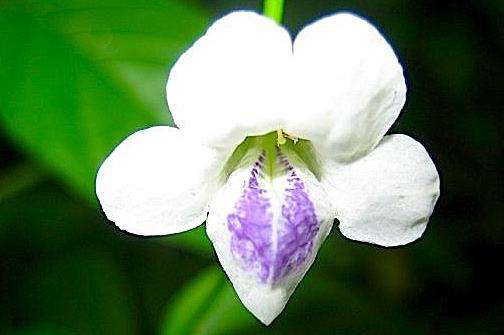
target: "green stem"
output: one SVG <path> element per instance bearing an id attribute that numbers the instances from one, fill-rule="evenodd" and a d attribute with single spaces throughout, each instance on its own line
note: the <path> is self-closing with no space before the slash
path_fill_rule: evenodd
<path id="1" fill-rule="evenodd" d="M 264 0 L 264 15 L 274 20 L 278 23 L 280 24 L 282 20 L 284 3 L 284 0 Z"/>

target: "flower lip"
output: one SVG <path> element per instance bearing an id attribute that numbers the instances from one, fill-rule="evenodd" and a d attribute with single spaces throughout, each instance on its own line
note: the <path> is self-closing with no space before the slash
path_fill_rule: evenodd
<path id="1" fill-rule="evenodd" d="M 266 135 L 248 139 L 250 143 L 224 185 L 215 196 L 210 205 L 210 211 L 207 223 L 207 234 L 213 243 L 222 266 L 230 278 L 240 298 L 247 308 L 264 323 L 268 324 L 281 312 L 295 288 L 315 259 L 316 253 L 332 227 L 334 212 L 322 185 L 295 151 L 301 140 L 296 145 L 288 138 L 284 145 L 277 146 L 277 133 L 273 132 Z"/>
<path id="2" fill-rule="evenodd" d="M 269 197 L 274 196 L 262 185 L 265 177 L 264 163 L 267 151 L 262 151 L 250 172 L 250 176 L 241 196 L 235 207 L 235 211 L 227 216 L 228 228 L 231 234 L 231 249 L 234 256 L 239 259 L 245 268 L 255 269 L 261 282 L 268 282 L 274 285 L 280 281 L 294 269 L 302 265 L 313 249 L 313 241 L 319 229 L 319 223 L 313 204 L 305 190 L 305 186 L 287 157 L 278 147 L 276 155 L 281 172 L 285 175 L 286 181 L 283 191 L 284 197 L 281 207 L 281 213 L 274 215 Z M 277 220 L 278 224 L 274 225 L 272 220 Z"/>

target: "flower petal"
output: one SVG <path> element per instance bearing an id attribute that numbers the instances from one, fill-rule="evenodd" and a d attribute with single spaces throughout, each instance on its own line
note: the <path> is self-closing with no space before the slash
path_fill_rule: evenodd
<path id="1" fill-rule="evenodd" d="M 239 11 L 230 14 L 216 21 L 200 39 L 181 56 L 170 72 L 166 89 L 168 103 L 174 119 L 179 128 L 192 132 L 211 145 L 230 148 L 234 148 L 248 135 L 260 135 L 276 129 L 281 112 L 285 109 L 283 105 L 287 92 L 285 88 L 286 76 L 289 72 L 289 65 L 292 60 L 292 41 L 287 31 L 272 20 L 252 12 Z"/>
<path id="2" fill-rule="evenodd" d="M 218 175 L 221 165 L 220 157 L 215 151 L 197 143 L 178 129 L 164 126 L 158 126 L 136 132 L 124 140 L 105 160 L 98 171 L 96 182 L 96 193 L 103 209 L 109 220 L 114 221 L 119 228 L 138 235 L 162 235 L 186 231 L 199 225 L 206 219 L 207 207 L 210 197 L 218 186 Z"/>
<path id="3" fill-rule="evenodd" d="M 440 192 L 439 177 L 434 164 L 422 145 L 406 135 L 387 135 L 370 154 L 348 165 L 337 168 L 328 169 L 326 176 L 327 190 L 337 211 L 337 217 L 340 221 L 339 227 L 343 235 L 351 239 L 367 242 L 389 247 L 406 244 L 416 240 L 423 234 Z"/>
<path id="4" fill-rule="evenodd" d="M 227 182 L 218 192 L 210 205 L 210 211 L 207 223 L 207 234 L 212 241 L 220 262 L 230 279 L 241 300 L 250 311 L 265 324 L 270 324 L 283 309 L 294 290 L 313 262 L 320 246 L 330 231 L 334 218 L 334 212 L 321 185 L 300 160 L 291 153 L 250 151 L 244 159 L 239 168 L 232 173 Z"/>
<path id="5" fill-rule="evenodd" d="M 302 83 L 298 96 L 303 98 L 297 105 L 296 116 L 291 118 L 285 129 L 290 134 L 311 140 L 320 151 L 333 159 L 341 161 L 349 161 L 359 157 L 371 150 L 380 140 L 396 119 L 405 101 L 406 87 L 401 66 L 389 44 L 371 24 L 355 15 L 344 13 L 324 18 L 308 26 L 301 31 L 294 42 L 294 53 L 295 65 Z"/>

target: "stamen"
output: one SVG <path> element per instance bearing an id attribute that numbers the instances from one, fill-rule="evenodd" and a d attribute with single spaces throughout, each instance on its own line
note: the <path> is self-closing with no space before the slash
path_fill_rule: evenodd
<path id="1" fill-rule="evenodd" d="M 293 141 L 295 145 L 297 143 L 299 139 L 297 137 L 293 136 L 290 135 L 286 133 L 281 129 L 277 129 L 277 146 L 280 146 L 285 144 L 286 143 L 286 139 L 289 139 Z"/>
<path id="2" fill-rule="evenodd" d="M 284 132 L 284 137 L 285 137 L 293 141 L 295 145 L 297 143 L 299 139 L 296 137 L 288 134 Z"/>
<path id="3" fill-rule="evenodd" d="M 286 143 L 286 139 L 285 139 L 283 131 L 281 129 L 277 129 L 277 146 L 278 146 L 282 145 Z"/>

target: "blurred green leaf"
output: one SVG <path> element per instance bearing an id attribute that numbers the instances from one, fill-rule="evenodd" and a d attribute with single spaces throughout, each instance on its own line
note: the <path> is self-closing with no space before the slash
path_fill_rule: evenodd
<path id="1" fill-rule="evenodd" d="M 205 258 L 212 257 L 213 253 L 213 248 L 211 243 L 206 234 L 206 228 L 204 224 L 198 227 L 186 232 L 161 237 L 161 239 L 174 246 L 179 246 L 190 250 L 194 253 Z"/>
<path id="2" fill-rule="evenodd" d="M 258 323 L 240 302 L 230 283 L 220 269 L 216 268 L 212 268 L 203 272 L 190 283 L 181 291 L 168 308 L 167 314 L 161 334 L 224 334 L 233 333 L 241 329 L 246 329 Z"/>
<path id="3" fill-rule="evenodd" d="M 90 206 L 83 206 L 82 202 L 65 194 L 61 188 L 56 187 L 47 182 L 27 188 L 25 192 L 0 200 L 0 243 L 5 249 L 10 251 L 20 249 L 26 253 L 31 252 L 58 252 L 59 248 L 65 248 L 72 247 L 88 234 L 87 228 L 103 228 L 97 232 L 105 232 L 105 225 L 93 225 L 99 217 L 99 213 L 90 210 Z"/>
<path id="4" fill-rule="evenodd" d="M 69 335 L 73 333 L 70 331 L 58 328 L 57 326 L 50 326 L 43 324 L 39 325 L 30 327 L 24 329 L 11 332 L 10 331 L 11 335 Z"/>
<path id="5" fill-rule="evenodd" d="M 131 0 L 94 1 L 9 1 L 0 5 L 0 120 L 8 133 L 35 158 L 42 162 L 87 199 L 95 203 L 94 186 L 95 174 L 100 163 L 118 142 L 134 131 L 156 124 L 170 124 L 171 120 L 164 99 L 164 87 L 169 66 L 206 24 L 205 16 L 199 10 L 172 0 L 141 3 Z M 199 245 L 200 236 L 178 237 L 179 242 L 190 246 Z"/>
<path id="6" fill-rule="evenodd" d="M 50 167 L 90 200 L 94 201 L 94 178 L 99 163 L 124 137 L 138 129 L 161 123 L 166 124 L 171 122 L 164 100 L 164 85 L 169 67 L 176 57 L 205 26 L 205 16 L 198 10 L 173 0 L 138 2 L 132 0 L 84 1 L 8 1 L 0 5 L 0 118 L 8 133 L 31 154 Z"/>
<path id="7" fill-rule="evenodd" d="M 29 187 L 34 185 L 41 181 L 44 177 L 45 173 L 39 169 L 29 164 L 19 164 L 0 173 L 0 185 L 4 185 L 0 189 L 0 203 L 12 196 L 14 196 L 18 193 Z"/>
<path id="8" fill-rule="evenodd" d="M 19 288 L 15 294 L 20 296 L 17 307 L 22 309 L 26 323 L 56 325 L 62 329 L 70 330 L 74 334 L 118 334 L 122 335 L 135 334 L 137 329 L 137 321 L 133 316 L 132 301 L 124 277 L 116 265 L 107 254 L 92 251 L 81 250 L 77 252 L 69 252 L 58 259 L 38 263 L 35 268 L 28 271 L 21 278 Z"/>

